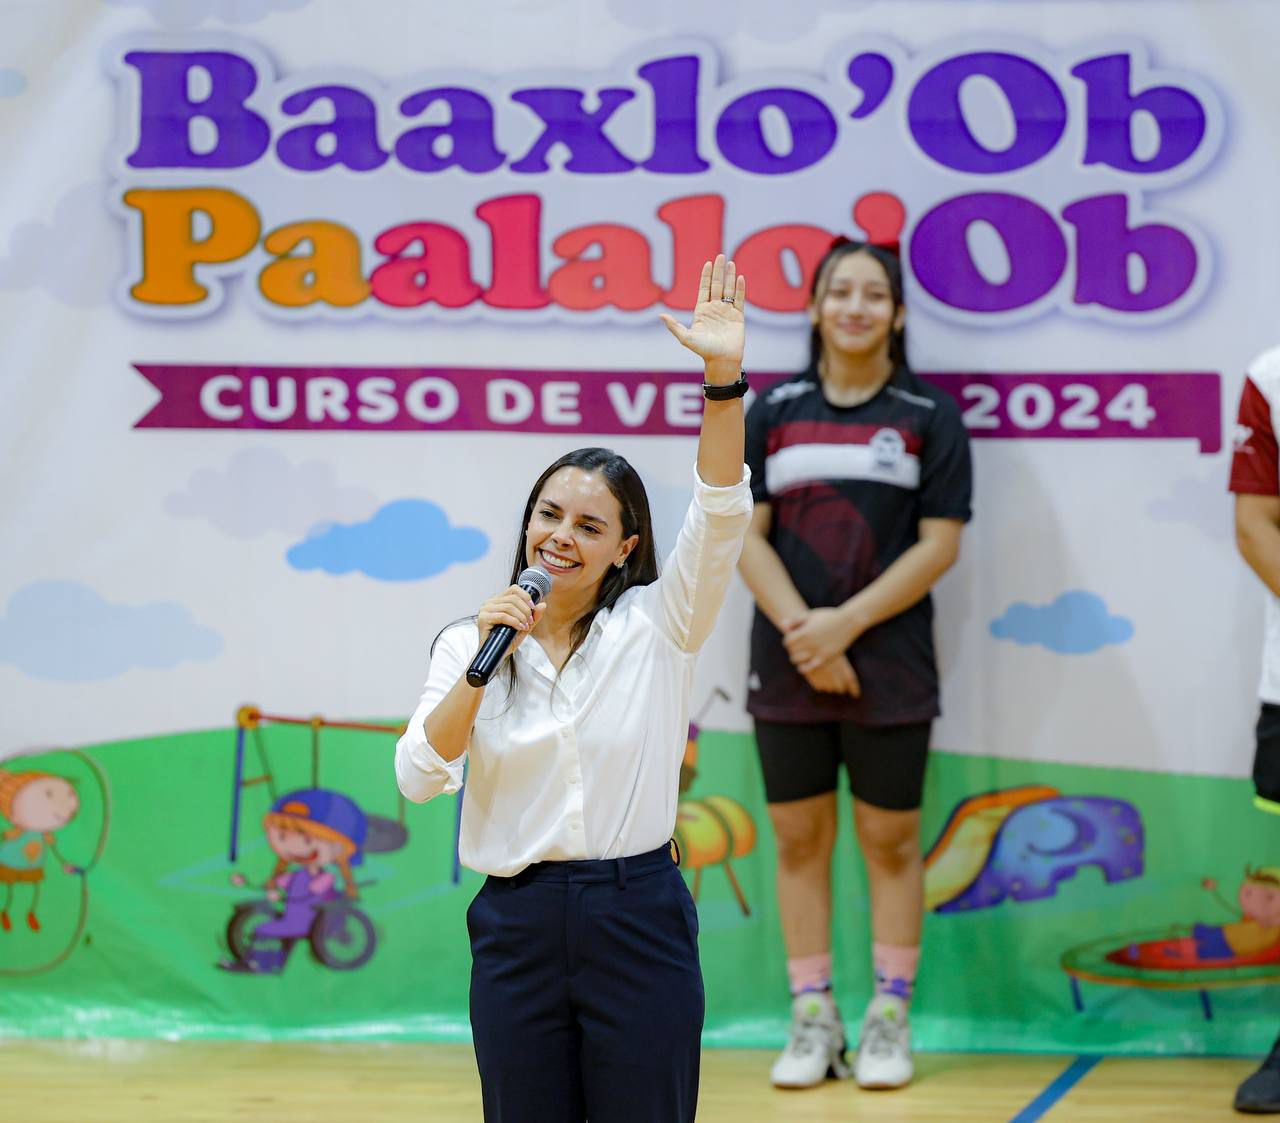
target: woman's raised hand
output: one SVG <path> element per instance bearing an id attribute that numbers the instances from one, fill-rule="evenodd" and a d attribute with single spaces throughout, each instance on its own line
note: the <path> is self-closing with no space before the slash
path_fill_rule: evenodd
<path id="1" fill-rule="evenodd" d="M 685 327 L 668 314 L 662 314 L 661 319 L 681 344 L 701 357 L 705 363 L 723 367 L 731 374 L 730 381 L 736 380 L 741 366 L 745 341 L 744 305 L 745 301 L 745 278 L 737 275 L 735 264 L 721 254 L 712 262 L 704 264 L 691 326 Z"/>
<path id="2" fill-rule="evenodd" d="M 545 601 L 535 606 L 529 594 L 517 585 L 513 585 L 482 605 L 477 615 L 480 638 L 482 646 L 494 627 L 505 624 L 515 629 L 516 635 L 510 648 L 513 652 L 541 618 L 546 609 Z"/>

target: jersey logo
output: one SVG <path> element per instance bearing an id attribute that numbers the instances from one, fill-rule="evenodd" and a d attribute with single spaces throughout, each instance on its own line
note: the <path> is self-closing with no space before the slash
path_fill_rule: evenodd
<path id="1" fill-rule="evenodd" d="M 878 469 L 892 472 L 900 465 L 906 450 L 905 441 L 897 429 L 885 428 L 876 432 L 868 443 L 872 454 L 874 466 Z"/>
<path id="2" fill-rule="evenodd" d="M 1239 451 L 1243 451 L 1253 435 L 1254 431 L 1251 427 L 1241 424 L 1236 424 L 1233 437 L 1234 450 Z"/>

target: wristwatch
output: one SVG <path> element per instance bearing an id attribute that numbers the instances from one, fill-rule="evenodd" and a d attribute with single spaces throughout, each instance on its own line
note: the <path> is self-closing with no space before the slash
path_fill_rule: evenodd
<path id="1" fill-rule="evenodd" d="M 726 401 L 743 397 L 748 392 L 749 386 L 745 370 L 741 370 L 739 378 L 735 382 L 727 384 L 711 384 L 704 381 L 703 386 L 704 396 L 707 400 L 716 401 Z"/>

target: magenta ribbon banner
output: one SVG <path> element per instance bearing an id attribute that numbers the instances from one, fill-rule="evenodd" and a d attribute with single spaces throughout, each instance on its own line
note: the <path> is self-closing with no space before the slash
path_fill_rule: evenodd
<path id="1" fill-rule="evenodd" d="M 666 436 L 697 433 L 702 405 L 699 374 L 645 371 L 538 371 L 491 368 L 316 367 L 138 364 L 134 368 L 158 390 L 161 398 L 134 426 L 140 429 L 422 430 Z M 1117 373 L 937 373 L 924 376 L 956 397 L 971 436 L 978 439 L 1195 440 L 1205 455 L 1219 451 L 1222 437 L 1221 379 L 1218 373 L 1189 372 Z M 789 375 L 752 373 L 752 387 L 761 392 Z"/>

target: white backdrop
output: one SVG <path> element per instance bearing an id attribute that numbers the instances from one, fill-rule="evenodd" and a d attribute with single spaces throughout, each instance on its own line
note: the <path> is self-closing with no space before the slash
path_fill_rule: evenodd
<path id="1" fill-rule="evenodd" d="M 659 309 L 389 308 L 366 296 L 351 307 L 284 309 L 257 294 L 257 278 L 274 257 L 260 247 L 200 278 L 227 277 L 222 306 L 151 306 L 131 296 L 146 253 L 168 253 L 123 194 L 156 188 L 232 190 L 258 210 L 263 230 L 318 219 L 353 231 L 367 272 L 383 260 L 372 240 L 401 222 L 445 223 L 463 233 L 477 284 L 489 283 L 488 230 L 473 212 L 483 201 L 532 192 L 543 207 L 537 268 L 544 283 L 560 264 L 555 238 L 583 223 L 626 224 L 650 242 L 657 287 L 671 284 L 671 234 L 654 212 L 670 200 L 711 193 L 725 197 L 725 248 L 770 225 L 808 224 L 857 236 L 850 208 L 867 193 L 892 193 L 906 208 L 910 353 L 918 370 L 1004 374 L 1135 372 L 1220 374 L 1221 437 L 1212 453 L 1185 436 L 1049 440 L 1030 428 L 975 442 L 976 512 L 957 567 L 937 589 L 945 710 L 935 742 L 960 753 L 1241 776 L 1250 759 L 1263 590 L 1235 555 L 1225 485 L 1235 404 L 1246 361 L 1275 342 L 1280 76 L 1257 63 L 1257 44 L 1280 34 L 1280 13 L 1264 1 L 752 3 L 434 2 L 52 0 L 0 8 L 0 354 L 0 524 L 0 754 L 229 725 L 242 701 L 293 714 L 402 716 L 415 702 L 432 635 L 504 582 L 526 487 L 548 461 L 575 444 L 610 443 L 633 460 L 648 484 L 667 543 L 687 492 L 692 439 L 667 435 L 593 436 L 590 416 L 577 433 L 134 427 L 160 397 L 134 364 L 691 372 L 690 364 L 656 319 Z M 125 54 L 217 50 L 260 61 L 264 114 L 288 90 L 341 82 L 376 102 L 384 148 L 409 126 L 394 114 L 400 95 L 425 87 L 466 86 L 494 103 L 500 149 L 519 155 L 538 137 L 538 120 L 508 97 L 528 87 L 628 88 L 637 94 L 607 127 L 614 146 L 642 161 L 654 144 L 636 62 L 696 54 L 702 63 L 697 140 L 705 172 L 574 174 L 556 149 L 546 172 L 414 172 L 392 158 L 374 171 L 297 172 L 270 154 L 240 169 L 130 167 L 139 139 L 139 76 Z M 1063 136 L 1029 167 L 995 174 L 954 169 L 927 155 L 907 126 L 910 93 L 945 61 L 981 51 L 1035 62 L 1062 92 Z M 1020 196 L 1054 218 L 1070 265 L 1045 296 L 1012 312 L 964 312 L 928 291 L 921 219 L 955 197 L 984 191 Z M 1180 298 L 1146 313 L 1073 303 L 1082 236 L 1060 213 L 1071 201 L 1122 195 L 1131 228 L 1152 221 L 1177 228 L 1195 251 L 1194 279 Z M 1189 93 L 1205 112 L 1205 137 L 1181 165 L 1152 175 L 1083 162 L 1089 126 L 1084 83 L 1069 74 L 1083 59 L 1129 58 L 1135 92 L 1165 84 Z M 806 90 L 830 107 L 839 135 L 827 157 L 793 173 L 762 174 L 734 166 L 715 144 L 716 116 L 742 93 L 767 87 Z M 335 526 L 357 528 L 407 498 L 440 551 L 437 573 L 388 581 L 357 555 L 348 573 L 302 568 L 296 548 Z M 735 697 L 709 711 L 706 725 L 741 730 L 748 600 L 738 587 L 701 662 L 702 694 L 721 684 Z M 790 372 L 803 361 L 808 330 L 800 313 L 749 312 L 748 370 Z M 958 97 L 976 144 L 998 154 L 1021 134 L 999 86 L 975 77 Z M 1102 614 L 1039 624 L 1019 642 L 996 635 L 1016 603 L 1046 608 L 1076 590 Z M 976 224 L 962 245 L 993 286 L 1038 251 L 1004 249 L 993 227 Z M 863 54 L 888 59 L 895 77 L 882 104 L 862 119 L 844 65 Z M 1160 143 L 1159 124 L 1140 112 L 1121 130 L 1148 159 Z M 1130 292 L 1173 267 L 1158 255 L 1125 271 Z M 273 111 L 273 133 L 327 118 L 323 104 L 294 121 Z M 764 113 L 764 145 L 786 152 L 786 127 Z M 1063 652 L 1071 626 L 1085 629 L 1084 651 Z M 364 539 L 386 553 L 385 529 Z"/>

